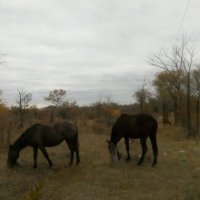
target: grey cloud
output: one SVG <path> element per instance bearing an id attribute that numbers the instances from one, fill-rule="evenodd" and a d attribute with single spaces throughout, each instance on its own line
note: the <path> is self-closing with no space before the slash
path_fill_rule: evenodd
<path id="1" fill-rule="evenodd" d="M 166 1 L 153 0 L 149 1 L 144 0 L 138 1 L 126 0 L 128 1 L 114 0 L 109 1 L 103 0 L 77 0 L 73 1 L 63 0 L 55 1 L 57 0 L 18 0 L 12 1 L 2 0 L 0 3 L 0 52 L 4 53 L 8 56 L 5 58 L 6 64 L 0 67 L 1 76 L 0 85 L 4 92 L 5 97 L 10 104 L 14 103 L 17 89 L 23 88 L 27 91 L 33 92 L 34 100 L 37 104 L 43 105 L 43 97 L 50 90 L 56 88 L 62 88 L 69 91 L 69 98 L 73 98 L 81 104 L 86 104 L 96 100 L 99 95 L 110 95 L 115 101 L 122 102 L 133 102 L 132 91 L 140 87 L 140 83 L 144 78 L 149 79 L 159 70 L 147 65 L 146 60 L 151 53 L 157 52 L 158 49 L 169 42 L 169 38 L 173 38 L 176 36 L 184 9 L 183 0 Z M 199 16 L 199 9 L 200 4 L 198 0 L 191 1 L 186 19 L 183 25 L 183 30 L 198 33 L 200 32 L 200 27 L 197 20 Z"/>

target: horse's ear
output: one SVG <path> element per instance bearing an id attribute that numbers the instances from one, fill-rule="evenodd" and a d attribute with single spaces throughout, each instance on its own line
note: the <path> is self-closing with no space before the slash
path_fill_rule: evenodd
<path id="1" fill-rule="evenodd" d="M 109 144 L 110 144 L 110 141 L 108 140 L 105 141 Z"/>

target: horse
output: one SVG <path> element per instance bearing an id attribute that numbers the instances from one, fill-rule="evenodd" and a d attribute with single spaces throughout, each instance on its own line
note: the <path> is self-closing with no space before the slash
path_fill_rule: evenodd
<path id="1" fill-rule="evenodd" d="M 142 154 L 137 164 L 139 165 L 143 162 L 147 149 L 146 141 L 148 137 L 150 138 L 152 146 L 154 158 L 152 165 L 152 167 L 156 165 L 157 161 L 158 149 L 156 140 L 156 136 L 158 125 L 158 124 L 155 118 L 150 115 L 146 114 L 137 114 L 135 115 L 121 114 L 113 126 L 111 136 L 109 141 L 107 140 L 108 144 L 108 148 L 110 152 L 111 158 L 114 160 L 119 160 L 120 158 L 120 154 L 118 151 L 117 147 L 117 143 L 124 137 L 127 154 L 126 162 L 127 160 L 127 163 L 130 159 L 129 146 L 129 138 L 138 139 L 139 137 L 142 150 Z"/>
<path id="2" fill-rule="evenodd" d="M 163 123 L 163 125 L 167 125 L 171 126 L 172 124 L 169 120 L 168 118 L 163 117 L 162 121 Z"/>
<path id="3" fill-rule="evenodd" d="M 56 123 L 52 125 L 36 124 L 35 124 L 30 127 L 24 132 L 21 135 L 14 143 L 15 144 L 10 145 L 8 155 L 7 163 L 9 167 L 15 166 L 17 163 L 17 159 L 19 158 L 19 154 L 21 150 L 30 145 L 33 149 L 33 155 L 34 163 L 33 167 L 37 169 L 37 159 L 38 149 L 41 151 L 48 162 L 50 167 L 53 165 L 53 164 L 45 148 L 46 147 L 51 147 L 55 146 L 59 144 L 63 141 L 65 140 L 70 150 L 71 157 L 70 160 L 69 165 L 72 165 L 73 163 L 74 152 L 76 152 L 76 161 L 77 165 L 79 164 L 80 160 L 79 156 L 78 137 L 78 130 L 77 126 L 71 123 L 67 122 L 59 122 L 61 123 Z"/>

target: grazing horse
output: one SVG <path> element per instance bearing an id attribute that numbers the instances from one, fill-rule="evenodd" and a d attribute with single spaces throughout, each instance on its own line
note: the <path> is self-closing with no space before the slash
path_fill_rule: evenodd
<path id="1" fill-rule="evenodd" d="M 14 143 L 14 144 L 10 146 L 8 154 L 8 166 L 12 167 L 12 166 L 16 165 L 17 161 L 19 157 L 19 152 L 26 147 L 29 146 L 33 147 L 34 168 L 37 168 L 37 159 L 38 149 L 41 151 L 47 160 L 50 166 L 54 165 L 53 164 L 49 157 L 45 147 L 51 147 L 55 146 L 59 144 L 63 141 L 65 140 L 70 150 L 71 156 L 70 162 L 69 164 L 70 166 L 73 162 L 74 152 L 76 152 L 76 157 L 77 165 L 80 161 L 79 155 L 78 140 L 78 128 L 74 125 L 68 122 L 64 122 L 60 123 L 57 123 L 53 125 L 34 124 L 23 133 L 22 134 Z"/>
<path id="2" fill-rule="evenodd" d="M 126 114 L 122 114 L 117 120 L 114 125 L 113 124 L 112 131 L 110 141 L 107 141 L 109 145 L 108 146 L 111 155 L 114 160 L 118 160 L 120 159 L 120 155 L 117 149 L 117 143 L 124 137 L 127 154 L 127 158 L 126 159 L 128 162 L 130 158 L 129 147 L 129 138 L 137 139 L 139 137 L 142 149 L 142 155 L 139 161 L 138 160 L 138 165 L 139 165 L 143 162 L 145 155 L 147 151 L 147 147 L 146 143 L 147 137 L 149 137 L 151 141 L 153 151 L 154 159 L 152 165 L 153 167 L 157 162 L 158 149 L 156 139 L 156 134 L 158 126 L 156 119 L 154 118 L 150 115 L 144 114 L 130 115 Z"/>

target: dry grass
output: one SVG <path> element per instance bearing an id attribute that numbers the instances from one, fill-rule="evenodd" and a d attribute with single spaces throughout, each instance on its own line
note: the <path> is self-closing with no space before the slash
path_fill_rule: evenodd
<path id="1" fill-rule="evenodd" d="M 16 200 L 21 199 L 33 186 L 42 181 L 44 185 L 42 189 L 42 195 L 41 199 L 48 200 L 64 200 L 68 199 L 73 200 L 101 200 L 105 199 L 142 200 L 171 200 L 175 199 L 194 200 L 200 199 L 200 143 L 192 139 L 186 140 L 181 129 L 170 127 L 160 127 L 158 134 L 159 155 L 158 164 L 155 168 L 151 168 L 152 156 L 152 152 L 150 142 L 148 142 L 149 149 L 145 160 L 142 166 L 136 166 L 136 162 L 138 155 L 141 151 L 139 141 L 131 141 L 131 152 L 132 158 L 129 163 L 124 162 L 125 157 L 124 142 L 120 142 L 119 148 L 123 156 L 119 162 L 111 164 L 105 140 L 108 139 L 109 129 L 105 129 L 103 134 L 96 134 L 91 128 L 87 128 L 81 125 L 80 132 L 80 145 L 81 161 L 80 166 L 64 167 L 67 166 L 69 159 L 69 152 L 64 143 L 54 148 L 49 148 L 48 151 L 54 163 L 53 169 L 49 169 L 46 161 L 39 152 L 38 169 L 34 170 L 32 167 L 32 149 L 28 148 L 21 152 L 20 161 L 21 167 L 13 169 L 8 169 L 5 162 L 7 157 L 5 149 L 0 151 L 0 199 Z"/>

